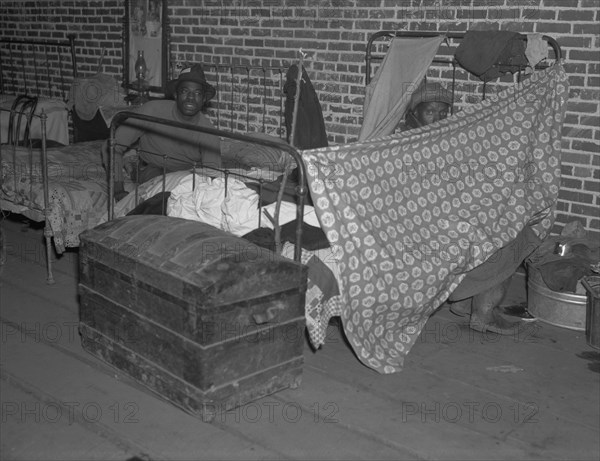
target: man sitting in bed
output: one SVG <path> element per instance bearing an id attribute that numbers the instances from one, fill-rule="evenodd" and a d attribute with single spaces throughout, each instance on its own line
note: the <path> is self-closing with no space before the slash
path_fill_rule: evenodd
<path id="1" fill-rule="evenodd" d="M 503 309 L 499 307 L 507 292 L 512 276 L 524 260 L 541 242 L 529 227 L 525 227 L 514 240 L 494 253 L 482 264 L 470 271 L 449 298 L 451 311 L 460 316 L 470 316 L 470 328 L 482 332 L 489 331 L 501 334 L 514 334 L 522 323 L 531 319 L 525 308 L 516 317 L 502 316 Z M 451 93 L 435 82 L 420 85 L 411 98 L 405 119 L 406 123 L 403 131 L 427 125 L 445 118 L 449 115 L 452 99 Z"/>
<path id="2" fill-rule="evenodd" d="M 115 200 L 120 200 L 127 194 L 124 189 L 123 153 L 132 148 L 140 148 L 139 166 L 128 169 L 134 181 L 142 183 L 162 174 L 164 169 L 168 172 L 190 169 L 194 163 L 198 166 L 221 167 L 220 137 L 176 127 L 162 125 L 137 119 L 128 119 L 117 128 L 115 135 Z M 135 110 L 139 113 L 198 126 L 213 127 L 212 123 L 201 111 L 209 100 L 215 96 L 217 90 L 207 82 L 201 65 L 197 64 L 182 71 L 177 79 L 168 82 L 166 88 L 166 100 L 152 100 Z M 108 167 L 108 140 L 103 149 L 104 167 Z"/>

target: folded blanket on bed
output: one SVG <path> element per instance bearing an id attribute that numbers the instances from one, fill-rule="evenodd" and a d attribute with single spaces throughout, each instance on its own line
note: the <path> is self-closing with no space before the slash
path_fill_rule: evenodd
<path id="1" fill-rule="evenodd" d="M 526 81 L 444 120 L 399 136 L 302 152 L 309 174 L 308 181 L 317 214 L 331 246 L 339 250 L 339 280 L 341 296 L 336 308 L 322 313 L 309 331 L 316 346 L 323 337 L 330 315 L 340 315 L 347 338 L 362 362 L 381 373 L 397 372 L 431 314 L 446 300 L 468 271 L 481 264 L 498 249 L 510 242 L 537 214 L 547 215 L 531 228 L 542 240 L 552 226 L 560 182 L 561 129 L 568 96 L 568 82 L 562 64 L 534 74 Z M 335 175 L 322 175 L 317 165 L 337 165 Z"/>

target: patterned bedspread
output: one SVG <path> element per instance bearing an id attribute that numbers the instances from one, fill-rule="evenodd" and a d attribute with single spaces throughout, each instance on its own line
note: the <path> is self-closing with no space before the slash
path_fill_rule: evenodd
<path id="1" fill-rule="evenodd" d="M 496 250 L 512 240 L 524 226 L 529 225 L 543 239 L 553 223 L 553 214 L 559 189 L 561 129 L 568 93 L 567 77 L 560 63 L 546 70 L 533 74 L 524 82 L 438 123 L 398 136 L 304 152 L 310 189 L 319 219 L 331 245 L 338 250 L 340 295 L 329 299 L 318 309 L 306 314 L 313 318 L 308 331 L 315 346 L 322 344 L 329 318 L 334 315 L 341 316 L 345 332 L 359 359 L 365 364 L 381 373 L 397 372 L 428 319 L 463 279 L 465 273 L 483 262 Z"/>
<path id="2" fill-rule="evenodd" d="M 79 247 L 79 234 L 83 231 L 95 226 L 107 209 L 107 186 L 105 171 L 101 164 L 100 151 L 101 141 L 92 141 L 48 150 L 49 199 L 48 210 L 48 220 L 53 233 L 55 248 L 58 253 L 64 252 L 66 247 Z M 2 175 L 0 201 L 2 209 L 22 213 L 35 220 L 44 220 L 44 197 L 42 183 L 42 167 L 40 151 L 19 147 L 2 146 L 2 155 L 1 159 Z"/>

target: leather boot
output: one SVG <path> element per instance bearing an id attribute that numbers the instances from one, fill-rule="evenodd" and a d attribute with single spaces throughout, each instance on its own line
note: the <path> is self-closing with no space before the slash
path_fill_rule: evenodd
<path id="1" fill-rule="evenodd" d="M 494 287 L 476 295 L 473 298 L 470 322 L 470 328 L 477 331 L 484 332 L 488 331 L 504 335 L 510 335 L 514 334 L 527 323 L 521 320 L 511 321 L 504 318 L 499 315 L 498 307 L 505 295 L 511 280 L 510 277 Z"/>
<path id="2" fill-rule="evenodd" d="M 471 315 L 472 307 L 472 302 L 473 298 L 467 298 L 462 300 L 454 302 L 448 303 L 450 311 L 454 314 L 458 316 L 465 317 Z"/>

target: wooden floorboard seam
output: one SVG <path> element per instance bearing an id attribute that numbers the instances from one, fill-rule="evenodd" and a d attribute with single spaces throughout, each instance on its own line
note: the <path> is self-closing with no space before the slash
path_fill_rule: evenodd
<path id="1" fill-rule="evenodd" d="M 22 291 L 22 292 L 44 301 L 52 303 L 53 307 L 57 307 L 66 312 L 73 315 L 73 307 L 61 301 L 52 298 L 46 295 L 46 290 L 40 293 L 37 287 L 31 285 L 18 282 L 9 279 L 5 276 L 2 276 L 2 284 L 5 286 L 15 288 Z M 53 287 L 53 285 L 48 285 L 48 287 Z"/>
<path id="2" fill-rule="evenodd" d="M 208 424 L 223 431 L 235 436 L 252 444 L 260 447 L 266 450 L 275 454 L 280 458 L 277 459 L 288 460 L 294 459 L 289 457 L 286 453 L 276 449 L 272 446 L 269 446 L 260 442 L 253 438 L 248 436 L 241 431 L 232 427 L 231 425 L 217 421 L 217 418 L 211 422 L 203 422 L 203 424 Z"/>
<path id="3" fill-rule="evenodd" d="M 413 454 L 415 460 L 427 460 L 428 458 L 423 457 L 417 452 L 409 447 L 386 438 L 379 437 L 371 431 L 363 430 L 358 426 L 352 425 L 338 421 L 337 422 L 338 426 L 343 428 L 359 436 L 387 447 L 393 450 L 399 450 Z M 296 404 L 302 408 L 302 410 L 311 413 L 322 421 L 325 417 L 321 414 L 315 413 L 313 409 L 308 406 L 296 402 Z M 278 395 L 272 395 L 273 398 L 283 403 L 287 403 L 287 400 Z"/>
<path id="4" fill-rule="evenodd" d="M 84 429 L 108 441 L 120 449 L 148 461 L 161 459 L 159 457 L 148 454 L 146 448 L 141 446 L 130 440 L 126 440 L 116 431 L 99 421 L 92 423 L 81 417 L 78 412 L 74 412 L 58 398 L 40 389 L 31 383 L 22 379 L 0 367 L 0 379 L 39 401 L 46 405 L 55 405 L 65 412 L 70 414 L 69 421 L 77 424 Z"/>
<path id="5" fill-rule="evenodd" d="M 0 323 L 14 327 L 22 334 L 38 340 L 39 343 L 52 348 L 59 352 L 69 356 L 77 360 L 110 378 L 115 378 L 115 373 L 117 373 L 120 381 L 145 394 L 171 404 L 171 402 L 161 398 L 114 367 L 104 364 L 90 355 L 90 358 L 72 351 L 56 343 L 45 340 L 41 338 L 34 338 L 33 334 L 22 330 L 19 325 L 9 321 L 0 316 Z M 291 459 L 286 457 L 285 453 L 274 450 L 272 447 L 261 444 L 245 435 L 241 432 L 226 425 L 214 421 L 211 423 L 206 423 L 218 428 L 260 447 L 268 451 L 272 451 L 283 459 Z M 17 377 L 2 369 L 3 374 L 2 379 L 12 384 L 33 397 L 38 398 L 43 392 L 31 384 L 20 381 Z M 58 399 L 51 397 L 48 399 L 39 399 L 43 402 L 58 403 Z M 160 459 L 151 455 L 144 459 Z M 9 381 L 5 379 L 4 374 L 9 375 Z M 88 422 L 85 427 L 90 426 Z M 43 393 L 48 396 L 49 394 Z"/>
<path id="6" fill-rule="evenodd" d="M 116 369 L 100 361 L 90 354 L 80 354 L 66 347 L 62 346 L 55 341 L 49 341 L 41 336 L 37 337 L 35 333 L 24 331 L 19 324 L 6 319 L 2 316 L 0 316 L 0 324 L 14 328 L 22 334 L 32 339 L 36 342 L 52 348 L 59 352 L 77 360 L 99 372 L 114 378 Z"/>
<path id="7" fill-rule="evenodd" d="M 511 442 L 518 446 L 522 445 L 522 440 L 513 437 L 509 437 L 509 433 L 505 433 L 503 437 L 493 436 L 487 433 L 459 423 L 464 429 L 471 431 L 475 434 L 479 434 L 483 436 L 492 438 L 497 441 L 502 442 Z M 360 383 L 354 382 L 353 386 L 365 392 L 369 392 L 374 396 L 380 399 L 390 399 L 399 404 L 406 403 L 403 399 L 398 399 L 386 392 L 379 392 L 372 388 L 366 386 Z M 336 378 L 335 376 L 310 365 L 306 367 L 320 374 L 325 378 L 333 380 L 342 384 L 348 384 L 345 380 Z M 401 448 L 414 452 L 411 448 L 401 445 Z M 425 371 L 438 377 L 441 377 L 429 370 Z M 470 385 L 472 384 L 456 380 L 462 384 Z M 389 439 L 381 439 L 374 436 L 378 440 L 382 440 L 386 441 Z M 472 386 L 478 389 L 487 391 L 476 386 Z M 420 410 L 416 413 L 422 415 L 422 411 Z M 506 398 L 506 396 L 498 395 L 499 397 Z M 519 429 L 515 427 L 515 431 Z M 415 456 L 419 456 L 416 452 Z"/>
<path id="8" fill-rule="evenodd" d="M 528 403 L 524 400 L 515 399 L 508 395 L 495 392 L 493 390 L 485 388 L 469 382 L 439 374 L 432 370 L 421 366 L 421 370 L 426 370 L 431 374 L 441 379 L 448 380 L 472 387 L 478 390 L 489 394 L 493 397 L 500 399 L 505 399 L 509 400 L 516 405 L 524 405 Z M 548 412 L 553 416 L 558 418 L 559 417 L 568 421 L 572 424 L 593 430 L 598 429 L 583 422 L 571 419 L 568 416 L 560 415 L 554 412 Z M 519 424 L 525 424 L 523 421 Z"/>

